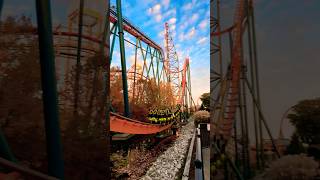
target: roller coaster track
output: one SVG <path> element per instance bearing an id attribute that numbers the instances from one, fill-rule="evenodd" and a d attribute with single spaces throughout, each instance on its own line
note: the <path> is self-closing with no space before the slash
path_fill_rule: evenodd
<path id="1" fill-rule="evenodd" d="M 235 115 L 238 104 L 239 92 L 240 75 L 242 60 L 242 54 L 241 56 L 242 48 L 242 24 L 245 18 L 244 10 L 245 0 L 239 0 L 237 4 L 236 15 L 235 13 L 234 24 L 235 25 L 225 30 L 226 32 L 232 30 L 233 34 L 233 42 L 232 53 L 230 81 L 229 84 L 225 90 L 227 92 L 226 97 L 227 95 L 226 102 L 226 110 L 224 114 L 223 122 L 219 122 L 216 133 L 223 135 L 226 140 L 231 137 Z M 220 32 L 218 35 L 223 34 Z"/>
<path id="2" fill-rule="evenodd" d="M 128 118 L 125 117 L 115 113 L 110 113 L 110 130 L 114 132 L 124 133 L 131 134 L 154 134 L 168 129 L 172 126 L 173 122 L 169 124 L 163 125 L 159 124 L 155 124 L 147 123 L 135 120 Z"/>
<path id="3" fill-rule="evenodd" d="M 153 124 L 147 123 L 132 119 L 126 117 L 115 113 L 110 113 L 110 130 L 114 132 L 124 133 L 131 134 L 152 134 L 160 132 L 169 129 L 173 123 L 163 125 L 161 124 Z M 123 18 L 123 29 L 130 34 L 135 37 L 139 39 L 148 45 L 159 51 L 161 53 L 161 57 L 163 57 L 163 49 L 156 43 L 150 38 L 146 35 L 137 27 L 130 23 L 128 19 Z M 181 71 L 182 73 L 182 77 L 181 88 L 179 93 L 179 97 L 178 104 L 183 104 L 184 98 L 188 89 L 186 86 L 187 84 L 187 75 L 188 77 L 187 71 L 189 67 L 189 59 L 187 58 L 184 63 L 184 67 Z M 61 31 L 58 25 L 53 34 L 57 37 L 61 36 L 70 37 L 78 37 L 78 32 L 71 32 Z M 117 14 L 111 7 L 110 9 L 110 14 L 109 18 L 110 22 L 115 24 L 118 23 Z M 101 40 L 98 38 L 83 34 L 82 38 L 89 41 L 100 44 Z M 135 72 L 128 70 L 127 73 L 130 74 L 136 74 L 142 78 L 148 80 L 149 78 L 141 73 Z M 120 73 L 121 71 L 117 72 L 111 72 L 111 76 L 115 73 Z M 105 47 L 110 47 L 106 44 L 104 44 Z M 162 59 L 162 63 L 164 62 Z M 36 33 L 36 31 L 33 32 Z"/>
<path id="4" fill-rule="evenodd" d="M 168 129 L 172 126 L 174 122 L 172 122 L 169 124 L 152 124 L 143 122 L 125 117 L 115 113 L 110 113 L 110 131 L 131 134 L 152 134 L 160 132 Z M 157 50 L 161 53 L 161 58 L 164 57 L 163 49 L 156 43 L 150 38 L 146 35 L 138 28 L 131 23 L 127 20 L 129 19 L 123 18 L 123 29 L 130 34 L 148 45 L 153 48 Z M 184 67 L 182 71 L 182 75 L 181 88 L 180 88 L 178 104 L 183 104 L 184 99 L 187 88 L 186 89 L 187 83 L 187 71 L 189 68 L 189 59 L 187 58 L 184 63 Z M 110 9 L 110 16 L 109 18 L 110 22 L 115 24 L 118 23 L 117 14 L 113 9 Z M 134 72 L 131 68 L 127 73 L 140 75 L 140 77 L 149 80 L 148 76 L 144 76 L 142 73 Z M 163 63 L 163 68 L 164 66 L 166 72 L 168 72 L 168 68 L 165 64 L 163 59 L 159 62 Z M 112 72 L 115 73 L 117 72 Z"/>
<path id="5" fill-rule="evenodd" d="M 173 122 L 169 124 L 163 124 L 165 125 L 159 124 L 155 124 L 147 123 L 132 119 L 125 117 L 115 113 L 110 113 L 110 130 L 114 132 L 124 133 L 131 134 L 154 134 L 169 129 L 173 124 Z M 181 92 L 182 93 L 179 100 L 180 104 L 182 104 L 184 99 L 182 98 L 185 96 L 187 71 L 187 69 L 189 66 L 189 59 L 186 59 L 184 64 L 183 73 L 183 78 Z"/>
<path id="6" fill-rule="evenodd" d="M 265 167 L 263 132 L 262 125 L 265 128 L 272 143 L 274 153 L 280 158 L 280 155 L 276 145 L 261 109 L 260 102 L 258 68 L 256 50 L 255 27 L 254 23 L 253 2 L 250 0 L 237 0 L 236 3 L 233 25 L 223 30 L 220 27 L 220 0 L 211 1 L 215 10 L 212 16 L 213 20 L 211 24 L 212 28 L 211 35 L 213 39 L 211 46 L 211 55 L 215 55 L 211 63 L 215 65 L 211 69 L 211 86 L 212 108 L 211 121 L 213 125 L 213 134 L 211 137 L 212 145 L 215 151 L 212 152 L 212 156 L 219 157 L 220 148 L 234 159 L 228 163 L 233 167 L 237 167 L 233 163 L 239 163 L 241 168 L 241 172 L 237 168 L 233 168 L 239 179 L 251 177 L 251 159 L 250 155 L 252 145 L 249 139 L 249 116 L 251 116 L 253 121 L 256 152 L 256 168 L 260 169 Z M 222 50 L 221 35 L 229 35 L 230 55 L 230 61 L 222 61 Z M 249 107 L 252 107 L 252 113 L 249 113 Z M 251 104 L 246 103 L 250 99 L 252 100 Z M 228 69 L 223 69 L 224 66 L 227 65 Z M 246 31 L 248 35 L 243 35 Z M 243 51 L 248 49 L 248 52 Z"/>
<path id="7" fill-rule="evenodd" d="M 163 131 L 171 127 L 172 124 L 164 125 L 157 125 L 153 124 L 145 123 L 135 120 L 113 113 L 111 113 L 110 123 L 111 131 L 133 134 L 151 134 Z M 160 52 L 162 57 L 164 57 L 163 49 L 156 43 L 150 38 L 146 35 L 137 27 L 130 23 L 128 19 L 123 18 L 123 26 L 124 30 Z M 183 69 L 179 72 L 182 72 L 182 76 L 181 87 L 179 93 L 179 99 L 177 100 L 178 104 L 184 104 L 184 98 L 189 90 L 187 84 L 187 78 L 188 74 L 187 71 L 189 68 L 189 58 L 185 59 Z M 78 32 L 71 31 L 63 31 L 60 25 L 53 29 L 53 34 L 55 39 L 61 37 L 73 37 L 75 38 L 79 36 Z M 98 44 L 102 43 L 100 39 L 96 37 L 84 34 L 82 34 L 81 38 Z M 110 8 L 110 14 L 109 19 L 111 23 L 118 23 L 117 14 L 114 10 Z M 25 32 L 20 33 L 26 33 L 37 34 L 37 28 L 32 28 Z M 64 55 L 69 57 L 72 56 L 76 56 L 76 54 L 69 54 L 65 52 L 56 55 Z M 146 79 L 149 78 L 140 73 L 127 71 L 127 73 L 135 73 Z M 76 49 L 78 47 L 71 45 L 65 45 L 65 47 L 70 48 Z M 109 48 L 108 44 L 104 44 L 104 47 Z M 88 50 L 95 52 L 95 49 Z M 60 43 L 60 47 L 62 46 Z M 162 59 L 162 63 L 164 62 Z M 85 50 L 85 48 L 82 49 Z"/>

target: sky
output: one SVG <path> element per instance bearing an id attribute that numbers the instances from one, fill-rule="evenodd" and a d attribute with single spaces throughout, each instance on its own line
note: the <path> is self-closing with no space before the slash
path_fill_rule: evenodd
<path id="1" fill-rule="evenodd" d="M 196 104 L 201 104 L 201 100 L 198 100 L 203 93 L 209 92 L 209 80 L 210 76 L 209 71 L 210 60 L 209 43 L 209 22 L 210 14 L 209 1 L 205 0 L 171 1 L 169 0 L 122 0 L 122 10 L 123 16 L 130 20 L 135 26 L 139 27 L 143 32 L 164 49 L 164 26 L 165 22 L 169 23 L 170 30 L 178 55 L 181 67 L 186 57 L 189 57 L 191 62 L 190 66 L 191 74 L 191 82 L 193 98 Z M 111 0 L 111 6 L 116 4 L 116 0 Z M 128 58 L 133 57 L 133 50 L 132 53 L 128 53 Z M 115 55 L 120 53 L 118 49 L 115 49 Z"/>
<path id="2" fill-rule="evenodd" d="M 320 85 L 319 81 L 320 73 L 319 69 L 320 65 L 319 56 L 320 48 L 319 44 L 320 40 L 320 23 L 318 23 L 320 16 L 320 0 L 254 0 L 255 10 L 255 21 L 257 36 L 257 48 L 259 67 L 262 110 L 265 115 L 271 130 L 274 135 L 278 135 L 280 120 L 283 114 L 290 106 L 294 105 L 300 100 L 318 97 L 320 96 Z M 168 21 L 172 18 L 175 18 L 169 26 L 174 29 L 173 38 L 181 59 L 190 55 L 191 63 L 192 89 L 195 102 L 202 93 L 209 92 L 209 0 L 186 1 L 150 0 L 122 0 L 123 14 L 125 16 L 156 42 L 163 46 L 163 39 L 162 32 L 164 28 L 164 22 Z M 34 4 L 34 0 L 6 0 L 4 3 L 3 15 L 22 13 L 22 12 L 35 18 Z M 236 0 L 225 0 L 221 2 L 221 20 L 222 28 L 230 27 L 232 22 Z M 62 21 L 67 11 L 64 5 L 66 1 L 62 0 L 53 0 L 52 3 L 54 18 L 54 22 Z M 285 122 L 284 134 L 288 137 L 292 131 L 288 122 Z M 228 39 L 224 37 L 223 42 L 227 48 Z M 225 54 L 223 57 L 228 58 L 229 54 Z M 20 3 L 26 6 L 16 6 Z M 115 5 L 114 0 L 110 2 Z M 55 12 L 63 12 L 58 14 Z"/>
<path id="3" fill-rule="evenodd" d="M 261 102 L 262 110 L 267 120 L 273 135 L 277 137 L 281 118 L 286 110 L 300 101 L 304 99 L 310 99 L 320 97 L 320 83 L 319 79 L 320 75 L 320 61 L 319 56 L 320 48 L 319 44 L 320 40 L 319 31 L 320 33 L 320 13 L 319 9 L 320 5 L 320 0 L 307 0 L 303 1 L 297 0 L 254 0 L 255 12 L 255 21 L 257 37 L 257 48 L 260 80 Z M 221 23 L 224 29 L 232 24 L 234 13 L 235 0 L 221 1 Z M 290 137 L 293 129 L 286 118 L 283 129 L 285 137 Z M 227 44 L 228 39 L 224 39 L 223 43 Z M 223 57 L 228 58 L 228 54 Z"/>
<path id="4" fill-rule="evenodd" d="M 192 0 L 184 1 L 162 0 L 122 0 L 122 14 L 154 41 L 162 47 L 164 46 L 164 23 L 168 22 L 173 40 L 177 51 L 181 67 L 186 57 L 190 58 L 191 81 L 193 98 L 196 104 L 201 104 L 200 96 L 204 93 L 209 92 L 209 62 L 209 27 L 210 9 L 208 0 Z M 27 0 L 23 1 L 17 0 L 12 0 L 8 1 L 4 1 L 4 7 L 2 17 L 10 15 L 24 14 L 31 17 L 34 23 L 36 22 L 35 5 L 34 0 Z M 71 0 L 67 1 L 61 0 L 51 0 L 53 25 L 62 24 L 67 24 L 66 17 L 70 9 L 79 6 L 71 4 L 77 4 L 78 0 Z M 117 65 L 120 64 L 118 43 L 117 41 L 114 55 L 113 63 Z M 103 10 L 104 5 L 98 5 L 92 6 L 92 4 L 98 4 L 99 0 L 93 0 L 85 2 L 96 9 Z M 133 51 L 127 46 L 126 58 L 130 61 Z M 111 6 L 116 4 L 116 0 L 110 0 Z M 125 37 L 135 42 L 132 37 L 124 35 Z M 22 5 L 17 6 L 18 3 Z"/>

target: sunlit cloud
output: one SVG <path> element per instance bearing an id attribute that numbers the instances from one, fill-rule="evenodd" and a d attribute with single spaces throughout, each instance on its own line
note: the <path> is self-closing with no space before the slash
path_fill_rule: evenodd
<path id="1" fill-rule="evenodd" d="M 168 23 L 171 24 L 175 24 L 177 20 L 176 18 L 172 18 L 170 19 L 169 19 Z"/>
<path id="2" fill-rule="evenodd" d="M 197 44 L 205 44 L 208 38 L 207 37 L 204 37 L 200 38 L 197 42 Z"/>
<path id="3" fill-rule="evenodd" d="M 201 21 L 199 24 L 199 28 L 204 29 L 206 28 L 208 24 L 208 20 L 204 19 L 206 20 Z"/>
<path id="4" fill-rule="evenodd" d="M 151 15 L 157 14 L 160 13 L 161 7 L 161 5 L 159 4 L 157 4 L 152 7 L 148 9 L 148 14 Z"/>
<path id="5" fill-rule="evenodd" d="M 196 32 L 195 27 L 192 27 L 190 31 L 186 33 L 187 34 L 181 33 L 179 36 L 179 40 L 181 41 L 185 40 L 189 40 L 193 38 L 195 36 Z"/>
<path id="6" fill-rule="evenodd" d="M 162 19 L 162 15 L 161 14 L 157 14 L 155 18 L 156 22 L 160 22 Z"/>
<path id="7" fill-rule="evenodd" d="M 175 17 L 176 15 L 176 8 L 172 8 L 174 9 L 171 9 L 167 11 L 164 13 L 163 12 L 163 16 L 164 18 Z"/>

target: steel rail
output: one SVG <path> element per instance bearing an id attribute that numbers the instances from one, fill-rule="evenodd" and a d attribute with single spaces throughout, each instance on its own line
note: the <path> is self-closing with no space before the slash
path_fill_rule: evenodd
<path id="1" fill-rule="evenodd" d="M 123 17 L 122 19 L 124 24 L 123 26 L 124 30 L 125 30 L 135 37 L 140 39 L 147 44 L 152 47 L 160 51 L 162 56 L 162 58 L 164 54 L 162 49 L 161 46 L 156 43 L 150 38 L 146 35 L 130 22 L 125 18 Z M 115 23 L 118 21 L 117 18 L 117 14 L 111 7 L 110 10 L 110 16 L 109 18 L 110 22 Z"/>

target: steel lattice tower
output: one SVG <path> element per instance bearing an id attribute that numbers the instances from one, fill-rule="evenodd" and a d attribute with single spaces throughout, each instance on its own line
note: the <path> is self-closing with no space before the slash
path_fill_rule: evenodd
<path id="1" fill-rule="evenodd" d="M 168 76 L 168 82 L 172 83 L 172 89 L 176 98 L 177 102 L 180 98 L 179 96 L 180 94 L 180 89 L 181 85 L 180 74 L 181 73 L 179 65 L 179 60 L 178 55 L 176 51 L 171 33 L 169 29 L 169 25 L 166 21 L 165 26 L 165 63 L 166 69 Z"/>

